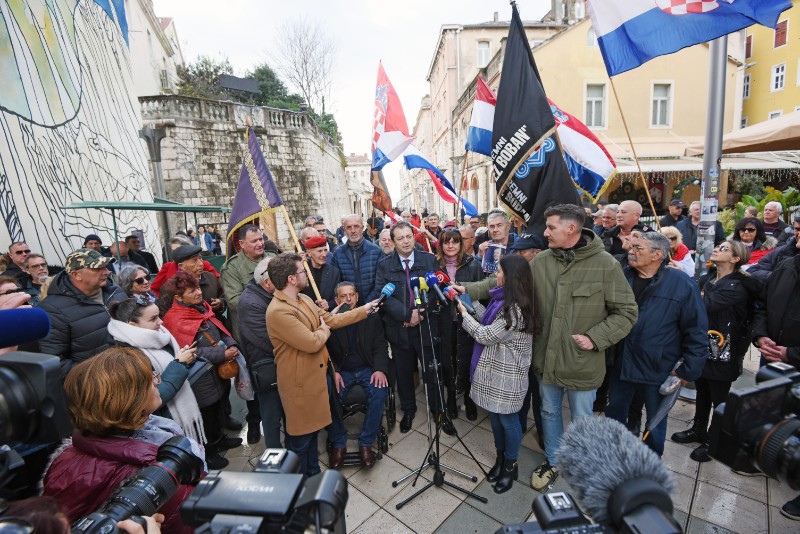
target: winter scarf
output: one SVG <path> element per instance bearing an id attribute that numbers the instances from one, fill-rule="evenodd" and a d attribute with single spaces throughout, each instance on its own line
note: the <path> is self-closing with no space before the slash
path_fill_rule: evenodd
<path id="1" fill-rule="evenodd" d="M 202 304 L 204 312 L 199 311 L 198 307 L 182 305 L 176 302 L 169 310 L 163 319 L 163 327 L 167 329 L 175 338 L 180 346 L 188 345 L 192 344 L 200 328 L 205 321 L 211 321 L 221 332 L 230 337 L 230 333 L 216 317 L 213 311 L 208 303 L 204 301 Z"/>
<path id="2" fill-rule="evenodd" d="M 170 345 L 177 356 L 180 349 L 177 341 L 163 325 L 156 331 L 143 328 L 113 319 L 108 324 L 108 331 L 116 341 L 125 343 L 142 351 L 150 360 L 155 371 L 162 373 L 168 364 L 173 361 L 172 355 L 163 348 Z M 166 404 L 172 418 L 182 430 L 184 435 L 191 438 L 201 444 L 206 442 L 202 418 L 195 396 L 189 384 L 185 380 L 173 399 Z"/>

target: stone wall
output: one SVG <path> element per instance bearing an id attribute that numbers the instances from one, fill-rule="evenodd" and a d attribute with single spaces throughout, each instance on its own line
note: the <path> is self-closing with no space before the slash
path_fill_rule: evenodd
<path id="1" fill-rule="evenodd" d="M 344 157 L 307 114 L 270 108 L 245 106 L 232 103 L 167 95 L 140 98 L 144 126 L 165 128 L 167 135 L 161 143 L 162 167 L 166 196 L 170 200 L 196 205 L 232 206 L 246 146 L 246 118 L 251 120 L 265 157 L 296 230 L 302 229 L 306 215 L 321 214 L 333 232 L 339 225 L 339 218 L 350 211 L 347 181 L 343 165 Z M 289 231 L 281 214 L 277 213 L 267 225 L 275 225 L 268 234 L 275 235 L 283 249 L 291 248 Z M 202 213 L 197 215 L 197 223 L 218 223 L 226 230 L 227 217 Z M 179 229 L 185 228 L 184 215 L 170 214 L 170 228 L 173 234 Z M 190 225 L 196 225 L 191 213 L 187 218 Z"/>

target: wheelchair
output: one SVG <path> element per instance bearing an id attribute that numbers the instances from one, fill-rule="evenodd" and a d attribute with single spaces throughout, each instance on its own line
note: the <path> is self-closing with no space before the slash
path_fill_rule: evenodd
<path id="1" fill-rule="evenodd" d="M 381 459 L 383 454 L 387 453 L 389 448 L 388 434 L 393 430 L 396 423 L 396 402 L 394 389 L 390 381 L 387 397 L 384 406 L 385 426 L 382 420 L 377 437 L 378 450 L 375 457 L 377 461 Z M 366 414 L 367 406 L 366 392 L 362 386 L 356 384 L 348 392 L 347 396 L 342 402 L 343 422 L 358 414 Z M 348 451 L 344 458 L 343 466 L 361 465 L 358 451 Z M 352 434 L 348 433 L 348 440 L 358 439 L 360 431 L 360 426 L 358 431 Z M 332 444 L 328 438 L 326 444 L 329 454 L 332 449 Z"/>

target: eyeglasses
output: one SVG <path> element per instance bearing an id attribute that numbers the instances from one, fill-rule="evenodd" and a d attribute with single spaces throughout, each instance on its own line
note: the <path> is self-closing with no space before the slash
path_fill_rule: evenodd
<path id="1" fill-rule="evenodd" d="M 715 247 L 714 246 L 714 250 L 717 250 L 721 252 L 726 252 L 731 250 L 729 246 L 725 245 L 719 245 Z"/>
<path id="2" fill-rule="evenodd" d="M 158 385 L 162 383 L 161 373 L 157 371 L 153 370 L 152 375 L 153 385 Z"/>
<path id="3" fill-rule="evenodd" d="M 147 278 L 145 277 L 139 277 L 132 280 L 132 281 L 137 284 L 144 284 L 147 280 Z"/>
<path id="4" fill-rule="evenodd" d="M 756 228 L 746 227 L 748 228 L 744 228 L 740 229 L 740 232 L 754 233 L 758 230 Z"/>
<path id="5" fill-rule="evenodd" d="M 29 250 L 18 250 L 13 253 L 16 255 L 26 255 L 31 253 L 31 250 L 27 249 Z"/>
<path id="6" fill-rule="evenodd" d="M 649 249 L 647 247 L 640 245 L 632 245 L 630 248 L 632 249 L 641 252 L 646 251 Z"/>
<path id="7" fill-rule="evenodd" d="M 299 271 L 293 274 L 295 274 L 295 276 L 297 276 L 301 274 L 307 274 L 305 270 L 300 270 L 302 271 Z"/>
<path id="8" fill-rule="evenodd" d="M 23 288 L 16 288 L 14 289 L 10 289 L 3 292 L 0 292 L 0 296 L 4 296 L 13 294 L 23 292 Z"/>
<path id="9" fill-rule="evenodd" d="M 32 264 L 28 265 L 29 270 L 30 269 L 34 269 L 47 268 L 47 264 L 45 263 L 40 263 L 38 264 Z"/>

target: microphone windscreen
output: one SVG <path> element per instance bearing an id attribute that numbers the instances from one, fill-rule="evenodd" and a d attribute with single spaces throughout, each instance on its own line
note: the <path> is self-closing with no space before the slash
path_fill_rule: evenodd
<path id="1" fill-rule="evenodd" d="M 410 278 L 410 285 L 412 289 L 415 288 L 420 288 L 420 281 L 419 277 L 415 276 Z"/>
<path id="2" fill-rule="evenodd" d="M 447 284 L 451 282 L 451 281 L 448 275 L 442 271 L 438 271 L 435 273 L 438 279 L 441 284 Z"/>
<path id="3" fill-rule="evenodd" d="M 439 284 L 439 280 L 435 273 L 431 272 L 430 272 L 425 275 L 425 280 L 429 287 L 431 287 L 435 286 Z"/>
<path id="4" fill-rule="evenodd" d="M 396 287 L 393 283 L 389 282 L 382 288 L 381 293 L 387 297 L 390 297 L 394 292 L 396 288 Z"/>
<path id="5" fill-rule="evenodd" d="M 425 279 L 423 278 L 418 278 L 418 279 L 420 290 L 424 291 L 428 291 L 430 289 Z"/>
<path id="6" fill-rule="evenodd" d="M 605 522 L 608 518 L 608 503 L 613 491 L 628 480 L 642 478 L 653 480 L 660 485 L 669 493 L 674 490 L 674 480 L 660 457 L 629 431 L 624 425 L 610 418 L 593 416 L 580 418 L 571 423 L 562 438 L 561 445 L 556 453 L 556 464 L 587 514 L 597 522 Z"/>
<path id="7" fill-rule="evenodd" d="M 39 340 L 45 337 L 50 332 L 50 320 L 48 315 L 44 310 L 37 308 L 15 308 L 17 309 L 0 310 L 0 344 L 0 348 L 15 346 L 21 344 Z"/>

